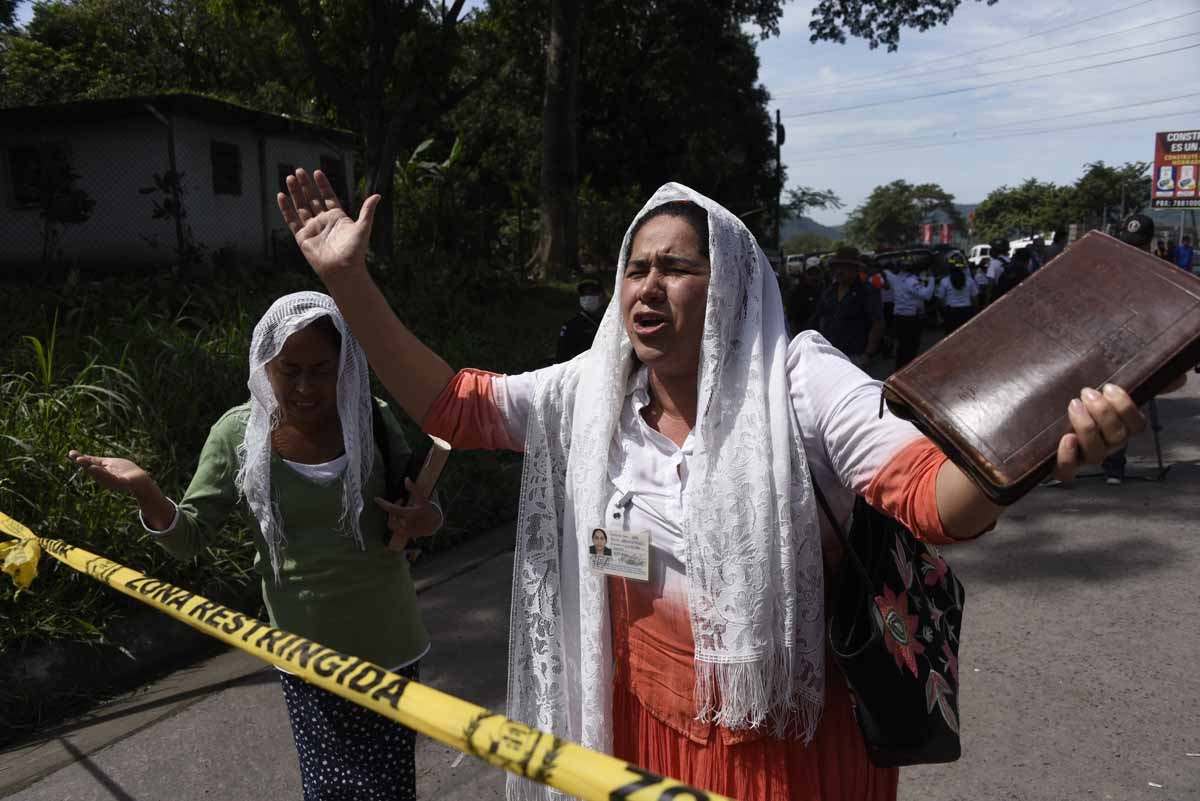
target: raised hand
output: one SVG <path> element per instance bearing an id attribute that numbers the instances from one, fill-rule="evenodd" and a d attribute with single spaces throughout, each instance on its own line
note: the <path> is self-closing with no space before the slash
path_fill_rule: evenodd
<path id="1" fill-rule="evenodd" d="M 153 485 L 153 480 L 147 472 L 133 461 L 122 458 L 85 455 L 75 449 L 68 452 L 68 459 L 105 489 L 137 495 Z"/>
<path id="2" fill-rule="evenodd" d="M 330 183 L 324 173 L 318 170 L 311 176 L 303 169 L 298 169 L 286 179 L 288 193 L 277 193 L 277 203 L 286 224 L 295 237 L 303 255 L 318 276 L 324 279 L 340 271 L 365 265 L 374 213 L 380 199 L 380 195 L 372 195 L 364 202 L 357 220 L 353 220 L 342 208 Z"/>

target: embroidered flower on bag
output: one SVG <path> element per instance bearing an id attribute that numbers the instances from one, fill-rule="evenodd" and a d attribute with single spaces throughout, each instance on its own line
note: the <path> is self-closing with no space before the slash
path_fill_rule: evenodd
<path id="1" fill-rule="evenodd" d="M 899 575 L 904 583 L 905 591 L 911 586 L 913 581 L 913 565 L 907 554 L 903 550 L 898 537 L 893 545 L 892 554 Z"/>
<path id="2" fill-rule="evenodd" d="M 948 566 L 944 559 L 937 553 L 931 551 L 927 551 L 921 554 L 921 571 L 924 578 L 924 584 L 931 587 L 936 585 L 944 579 L 948 571 Z"/>
<path id="3" fill-rule="evenodd" d="M 943 642 L 942 647 L 942 651 L 945 658 L 944 663 L 955 683 L 958 683 L 958 657 L 950 648 L 948 643 Z"/>
<path id="4" fill-rule="evenodd" d="M 938 707 L 940 713 L 950 729 L 959 734 L 959 722 L 951 701 L 953 690 L 943 676 L 935 670 L 931 669 L 926 682 L 926 691 L 927 711 L 932 713 L 934 706 Z"/>
<path id="5" fill-rule="evenodd" d="M 917 616 L 908 614 L 908 594 L 902 593 L 898 596 L 892 592 L 891 588 L 885 585 L 883 595 L 874 598 L 886 646 L 895 659 L 898 669 L 907 666 L 914 677 L 919 677 L 916 662 L 916 656 L 923 653 L 925 648 L 914 636 L 919 621 Z"/>

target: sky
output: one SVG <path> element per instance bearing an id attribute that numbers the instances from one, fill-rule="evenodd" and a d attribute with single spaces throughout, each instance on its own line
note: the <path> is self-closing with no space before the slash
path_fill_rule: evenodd
<path id="1" fill-rule="evenodd" d="M 1185 0 L 1001 0 L 995 5 L 965 0 L 949 24 L 926 32 L 903 30 L 898 51 L 870 50 L 865 41 L 849 39 L 845 45 L 808 42 L 811 3 L 788 3 L 778 37 L 759 43 L 760 80 L 772 94 L 771 111 L 781 110 L 787 131 L 782 153 L 790 185 L 834 190 L 846 205 L 840 210 L 813 211 L 810 216 L 823 224 L 838 224 L 879 185 L 898 179 L 938 183 L 961 203 L 977 203 L 998 186 L 1018 184 L 1030 177 L 1061 184 L 1074 182 L 1087 162 L 1153 161 L 1155 131 L 1200 128 L 1200 124 L 1200 2 Z M 907 98 L 1039 76 L 1188 47 L 1193 49 L 1041 79 L 859 109 L 822 113 L 831 109 Z"/>
<path id="2" fill-rule="evenodd" d="M 1001 0 L 995 5 L 965 0 L 949 24 L 924 32 L 903 30 L 898 51 L 872 50 L 861 40 L 851 39 L 844 45 L 808 42 L 811 2 L 787 2 L 779 36 L 759 43 L 760 80 L 772 95 L 771 112 L 780 109 L 788 133 L 782 153 L 790 185 L 834 190 L 845 204 L 841 210 L 815 210 L 808 215 L 824 224 L 837 225 L 879 185 L 898 179 L 938 183 L 963 203 L 976 203 L 1000 185 L 1015 185 L 1030 177 L 1062 184 L 1073 182 L 1089 162 L 1152 161 L 1155 132 L 1200 127 L 1200 3 L 1195 0 Z M 33 6 L 28 1 L 18 8 L 19 21 L 27 21 Z M 863 109 L 832 110 L 886 101 Z M 953 92 L 938 97 L 907 99 L 940 92 Z"/>

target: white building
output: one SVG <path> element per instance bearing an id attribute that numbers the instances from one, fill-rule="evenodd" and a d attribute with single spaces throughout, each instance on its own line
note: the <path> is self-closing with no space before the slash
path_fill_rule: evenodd
<path id="1" fill-rule="evenodd" d="M 179 94 L 62 104 L 0 110 L 0 275 L 26 273 L 51 260 L 83 267 L 132 267 L 173 262 L 181 250 L 193 249 L 203 259 L 234 257 L 252 263 L 284 258 L 295 245 L 280 218 L 275 198 L 285 175 L 299 166 L 324 169 L 345 203 L 353 203 L 353 134 L 194 95 Z M 53 227 L 48 233 L 43 213 L 52 195 L 58 204 L 92 206 L 86 220 Z M 67 171 L 76 176 L 73 187 L 85 193 L 70 201 L 62 189 Z M 172 213 L 176 191 L 170 180 L 171 171 L 178 175 L 180 216 Z M 168 179 L 156 188 L 156 177 Z"/>

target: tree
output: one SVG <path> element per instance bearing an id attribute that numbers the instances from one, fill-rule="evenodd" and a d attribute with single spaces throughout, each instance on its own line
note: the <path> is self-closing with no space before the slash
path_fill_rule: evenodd
<path id="1" fill-rule="evenodd" d="M 15 18 L 16 0 L 0 0 L 0 30 L 11 28 L 15 25 Z"/>
<path id="2" fill-rule="evenodd" d="M 974 211 L 975 236 L 982 240 L 1027 236 L 1055 230 L 1073 218 L 1074 191 L 1072 187 L 1064 187 L 1030 178 L 1016 187 L 1002 186 L 992 191 Z"/>
<path id="3" fill-rule="evenodd" d="M 35 5 L 33 15 L 25 30 L 0 35 L 0 106 L 16 106 L 187 91 L 221 97 L 272 110 L 299 113 L 305 111 L 294 99 L 298 94 L 280 86 L 277 76 L 286 74 L 277 55 L 281 21 L 262 18 L 255 26 L 243 25 L 222 11 L 214 0 L 57 0 Z"/>
<path id="4" fill-rule="evenodd" d="M 809 210 L 818 209 L 842 209 L 843 203 L 832 189 L 818 190 L 805 186 L 788 190 L 787 200 L 784 204 L 785 215 L 789 218 L 796 218 L 803 217 Z"/>
<path id="5" fill-rule="evenodd" d="M 810 25 L 810 42 L 829 41 L 845 43 L 847 34 L 866 40 L 872 50 L 884 44 L 889 52 L 898 49 L 900 32 L 904 28 L 913 28 L 922 31 L 948 22 L 963 0 L 821 0 L 813 10 Z M 998 0 L 986 0 L 988 6 L 994 5 Z"/>
<path id="6" fill-rule="evenodd" d="M 632 4 L 611 0 L 588 2 L 586 46 L 576 75 L 578 96 L 588 100 L 578 106 L 578 118 L 573 121 L 547 102 L 544 124 L 543 159 L 560 152 L 569 156 L 573 131 L 587 131 L 578 143 L 579 160 L 595 189 L 620 195 L 622 186 L 638 185 L 647 189 L 669 180 L 685 181 L 734 207 L 751 211 L 774 195 L 774 166 L 770 121 L 766 112 L 767 93 L 757 83 L 758 63 L 751 38 L 742 28 L 755 25 L 763 36 L 777 33 L 783 0 L 715 0 L 703 3 L 663 0 Z M 577 254 L 554 249 L 556 241 L 566 243 L 575 236 L 565 227 L 573 222 L 578 199 L 578 179 L 572 183 L 569 158 L 543 168 L 541 272 L 555 274 L 573 266 Z M 578 24 L 578 19 L 562 12 L 578 5 L 579 0 L 551 0 L 552 20 L 546 67 L 547 81 L 557 72 L 558 48 L 569 44 L 566 23 Z M 554 88 L 565 97 L 571 96 L 565 89 Z M 553 87 L 546 83 L 547 99 Z"/>
<path id="7" fill-rule="evenodd" d="M 382 195 L 372 236 L 376 258 L 386 261 L 392 258 L 395 222 L 393 212 L 394 178 L 397 154 L 420 143 L 439 120 L 478 87 L 483 76 L 462 76 L 456 69 L 463 39 L 460 25 L 466 0 L 454 0 L 449 5 L 428 0 L 348 0 L 331 4 L 315 0 L 282 0 L 279 4 L 294 36 L 296 46 L 322 104 L 334 120 L 357 131 L 362 137 L 367 192 Z M 246 4 L 256 14 L 272 14 L 273 4 L 260 1 Z"/>
<path id="8" fill-rule="evenodd" d="M 532 260 L 536 277 L 543 278 L 548 275 L 565 276 L 575 271 L 578 259 L 578 209 L 579 171 L 577 141 L 578 106 L 578 78 L 582 0 L 550 0 L 550 30 L 546 56 L 541 167 L 541 238 L 539 248 Z"/>
<path id="9" fill-rule="evenodd" d="M 963 228 L 963 220 L 954 205 L 954 196 L 936 184 L 928 183 L 914 186 L 903 180 L 897 180 L 885 185 L 876 187 L 865 202 L 854 210 L 847 221 L 844 231 L 846 238 L 862 247 L 876 250 L 906 246 L 914 243 L 921 222 L 935 211 L 940 211 L 949 217 L 954 227 Z"/>
<path id="10" fill-rule="evenodd" d="M 1102 228 L 1108 225 L 1119 224 L 1123 215 L 1140 211 L 1150 202 L 1151 179 L 1146 173 L 1150 166 L 1148 162 L 1128 162 L 1119 167 L 1107 165 L 1103 160 L 1084 165 L 1085 172 L 1074 185 L 1073 209 L 1075 217 Z"/>

